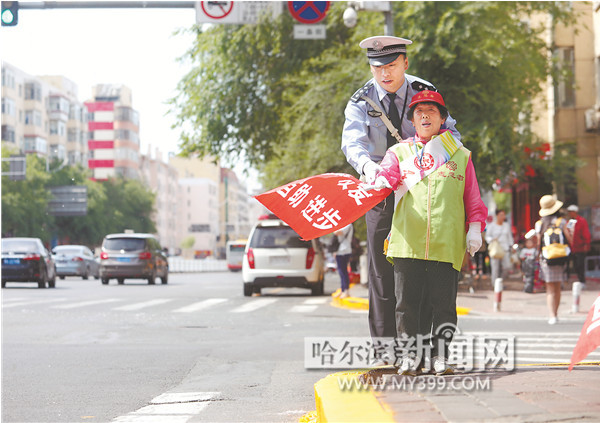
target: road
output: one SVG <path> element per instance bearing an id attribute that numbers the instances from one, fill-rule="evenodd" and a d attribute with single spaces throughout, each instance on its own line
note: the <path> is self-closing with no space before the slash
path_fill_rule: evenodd
<path id="1" fill-rule="evenodd" d="M 243 297 L 240 273 L 221 273 L 171 274 L 168 285 L 148 285 L 142 280 L 125 281 L 125 285 L 112 284 L 103 287 L 98 279 L 85 281 L 75 277 L 57 281 L 56 289 L 37 289 L 34 284 L 9 284 L 2 292 L 3 317 L 2 326 L 2 422 L 75 422 L 148 421 L 155 418 L 162 423 L 186 421 L 195 416 L 202 421 L 297 421 L 298 417 L 314 408 L 313 384 L 329 372 L 304 369 L 303 342 L 305 336 L 349 335 L 368 331 L 365 315 L 331 307 L 329 296 L 313 297 L 307 289 L 265 289 L 260 297 Z M 337 275 L 327 275 L 326 294 L 337 288 Z M 149 403 L 183 402 L 178 411 L 167 405 L 157 406 Z M 182 394 L 175 397 L 159 397 L 165 393 Z M 180 413 L 179 415 L 159 416 L 164 413 Z"/>
<path id="2" fill-rule="evenodd" d="M 313 297 L 304 289 L 265 289 L 261 296 L 243 297 L 240 273 L 170 274 L 168 285 L 148 285 L 142 280 L 104 286 L 98 280 L 58 279 L 56 289 L 37 289 L 35 284 L 9 284 L 2 292 L 2 422 L 153 422 L 168 423 L 191 422 L 291 422 L 315 407 L 313 391 L 314 383 L 337 369 L 307 370 L 304 365 L 304 337 L 365 337 L 368 333 L 366 313 L 331 307 L 329 296 Z M 461 331 L 479 336 L 486 334 L 517 335 L 517 363 L 562 362 L 569 357 L 581 329 L 581 322 L 565 322 L 552 328 L 542 319 L 518 320 L 501 317 L 467 316 L 458 319 Z M 337 274 L 327 274 L 325 289 L 326 295 L 335 290 L 339 284 Z"/>

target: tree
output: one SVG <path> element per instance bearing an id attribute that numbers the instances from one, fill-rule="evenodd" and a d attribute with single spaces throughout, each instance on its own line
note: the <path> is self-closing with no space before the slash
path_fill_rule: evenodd
<path id="1" fill-rule="evenodd" d="M 357 43 L 362 39 L 381 32 L 383 16 L 376 12 L 361 12 L 360 23 L 354 30 L 344 27 L 341 15 L 346 6 L 345 2 L 333 2 L 327 16 L 327 40 L 293 40 L 292 35 L 294 22 L 286 12 L 275 20 L 264 20 L 254 26 L 219 25 L 198 33 L 196 42 L 183 59 L 189 61 L 193 68 L 179 83 L 177 96 L 171 100 L 172 110 L 177 115 L 177 126 L 186 128 L 181 143 L 184 154 L 194 152 L 230 159 L 241 155 L 260 170 L 266 189 L 292 180 L 327 171 L 355 173 L 347 164 L 340 148 L 344 106 L 352 93 L 371 77 L 364 55 Z M 416 41 L 409 49 L 410 72 L 432 81 L 443 94 L 463 136 L 463 141 L 473 153 L 481 186 L 487 186 L 510 171 L 522 176 L 528 159 L 523 153 L 523 147 L 534 145 L 535 137 L 525 129 L 531 117 L 531 99 L 540 92 L 540 85 L 553 70 L 548 48 L 540 34 L 542 29 L 529 24 L 531 15 L 547 13 L 556 22 L 574 22 L 565 2 L 392 2 L 396 28 L 401 28 L 401 34 Z"/>
<path id="2" fill-rule="evenodd" d="M 154 211 L 155 195 L 139 181 L 119 178 L 102 181 L 91 181 L 89 170 L 79 166 L 68 166 L 58 169 L 59 162 L 50 163 L 50 172 L 46 172 L 46 160 L 30 153 L 27 157 L 27 172 L 25 180 L 13 181 L 6 177 L 2 176 L 2 236 L 13 236 L 38 237 L 48 245 L 54 237 L 61 242 L 86 245 L 92 247 L 98 246 L 106 234 L 122 232 L 126 229 L 132 229 L 137 232 L 157 232 L 152 217 Z M 86 216 L 51 216 L 48 212 L 48 203 L 51 198 L 49 187 L 67 185 L 86 185 L 88 209 Z M 10 148 L 2 148 L 2 157 L 10 155 Z M 3 162 L 3 172 L 6 168 L 8 164 Z"/>

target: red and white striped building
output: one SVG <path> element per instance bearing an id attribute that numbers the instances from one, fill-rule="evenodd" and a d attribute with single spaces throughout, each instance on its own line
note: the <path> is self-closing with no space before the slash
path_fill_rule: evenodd
<path id="1" fill-rule="evenodd" d="M 94 100 L 85 103 L 88 110 L 88 142 L 89 156 L 88 165 L 93 173 L 93 180 L 105 180 L 109 178 L 120 176 L 127 178 L 138 179 L 140 174 L 139 115 L 131 106 L 131 92 L 127 87 L 120 85 L 105 85 L 98 85 L 93 88 Z"/>

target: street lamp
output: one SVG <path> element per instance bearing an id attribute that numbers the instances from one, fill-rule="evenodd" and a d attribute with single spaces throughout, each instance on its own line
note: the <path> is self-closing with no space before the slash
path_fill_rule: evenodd
<path id="1" fill-rule="evenodd" d="M 379 11 L 384 13 L 385 22 L 384 23 L 384 35 L 394 36 L 391 1 L 374 2 L 376 1 L 348 1 L 348 7 L 343 14 L 343 21 L 346 26 L 350 28 L 354 27 L 357 23 L 358 19 L 357 11 L 365 10 L 372 11 Z"/>

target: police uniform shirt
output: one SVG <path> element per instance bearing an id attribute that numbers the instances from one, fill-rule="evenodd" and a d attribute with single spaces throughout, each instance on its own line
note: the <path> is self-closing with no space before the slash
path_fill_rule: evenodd
<path id="1" fill-rule="evenodd" d="M 345 110 L 345 121 L 342 136 L 342 150 L 351 166 L 361 175 L 364 164 L 371 160 L 378 163 L 382 160 L 387 149 L 387 128 L 378 113 L 364 100 L 354 101 L 350 99 Z M 405 81 L 396 93 L 395 103 L 399 113 L 402 113 L 406 95 L 407 96 L 405 114 L 402 124 L 401 134 L 403 139 L 415 136 L 415 129 L 412 123 L 406 116 L 411 98 L 418 92 L 429 87 L 434 87 L 430 82 L 405 73 Z M 379 103 L 384 112 L 388 113 L 390 102 L 388 92 L 372 79 L 364 85 L 373 84 L 364 95 Z M 456 121 L 449 115 L 442 128 L 451 130 L 456 139 L 460 140 L 460 134 L 455 127 Z"/>

